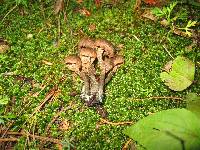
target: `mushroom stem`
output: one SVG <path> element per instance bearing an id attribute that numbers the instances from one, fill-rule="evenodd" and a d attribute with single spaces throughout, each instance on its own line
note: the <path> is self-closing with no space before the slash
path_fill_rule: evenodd
<path id="1" fill-rule="evenodd" d="M 114 69 L 110 71 L 105 79 L 105 85 L 108 83 L 116 72 L 118 67 L 114 66 L 116 67 L 112 68 Z"/>
<path id="2" fill-rule="evenodd" d="M 90 86 L 90 83 L 88 75 L 86 75 L 83 71 L 82 73 L 81 71 L 80 76 L 83 80 L 84 82 L 84 84 L 82 88 L 81 94 L 81 98 L 85 101 L 89 101 Z"/>
<path id="3" fill-rule="evenodd" d="M 98 101 L 101 102 L 103 101 L 103 96 L 105 77 L 106 71 L 105 64 L 103 60 L 103 56 L 104 50 L 101 48 L 97 48 L 97 56 L 99 63 L 101 71 L 100 76 L 99 84 L 98 93 Z"/>

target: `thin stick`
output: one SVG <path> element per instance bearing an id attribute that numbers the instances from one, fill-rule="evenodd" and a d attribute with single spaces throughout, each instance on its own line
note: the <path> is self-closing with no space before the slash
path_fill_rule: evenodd
<path id="1" fill-rule="evenodd" d="M 46 137 L 35 135 L 29 134 L 31 133 L 17 132 L 9 131 L 8 130 L 7 135 L 16 135 L 23 136 L 28 137 L 26 136 L 33 138 L 38 139 L 42 141 L 45 141 L 55 143 L 61 145 L 62 145 L 61 142 L 61 140 L 53 138 Z M 16 141 L 19 139 L 15 138 L 2 138 L 4 139 L 0 139 L 0 143 L 2 141 L 13 141 L 11 140 Z M 2 130 L 1 132 L 0 130 L 0 134 L 4 132 L 6 132 Z"/>
<path id="2" fill-rule="evenodd" d="M 17 138 L 0 138 L 0 143 L 3 142 L 14 142 L 20 140 Z"/>
<path id="3" fill-rule="evenodd" d="M 72 108 L 73 107 L 69 106 L 65 108 L 63 106 L 61 109 L 53 118 L 49 123 L 46 128 L 45 131 L 46 132 L 48 132 L 51 126 L 60 115 L 61 113 L 66 111 L 67 110 Z"/>
<path id="4" fill-rule="evenodd" d="M 116 126 L 119 125 L 126 125 L 129 124 L 127 125 L 132 124 L 134 123 L 129 121 L 125 122 L 111 122 L 102 118 L 100 118 L 100 120 L 102 123 Z"/>
<path id="5" fill-rule="evenodd" d="M 136 40 L 140 42 L 142 41 L 135 35 L 133 35 Z"/>
<path id="6" fill-rule="evenodd" d="M 170 53 L 165 46 L 164 44 L 163 47 L 165 50 L 169 55 L 173 60 L 174 58 Z"/>
<path id="7" fill-rule="evenodd" d="M 14 7 L 10 9 L 10 10 L 4 17 L 1 22 L 3 22 L 6 17 L 18 6 L 16 4 Z"/>
<path id="8" fill-rule="evenodd" d="M 131 143 L 132 139 L 129 139 L 125 144 L 122 149 L 123 150 L 127 150 L 130 143 Z"/>
<path id="9" fill-rule="evenodd" d="M 182 100 L 184 98 L 178 97 L 172 97 L 168 96 L 170 97 L 150 97 L 139 99 L 141 98 L 135 99 L 130 99 L 133 100 L 137 100 L 135 101 L 139 100 L 150 99 L 148 100 L 155 99 L 169 99 L 178 100 Z"/>
<path id="10" fill-rule="evenodd" d="M 42 103 L 41 102 L 39 106 L 35 108 L 34 112 L 30 115 L 29 119 L 37 112 L 38 112 L 43 105 L 50 99 L 51 99 L 56 92 L 57 91 L 55 91 L 57 87 L 55 86 L 49 91 L 51 92 L 48 92 L 45 98 Z"/>

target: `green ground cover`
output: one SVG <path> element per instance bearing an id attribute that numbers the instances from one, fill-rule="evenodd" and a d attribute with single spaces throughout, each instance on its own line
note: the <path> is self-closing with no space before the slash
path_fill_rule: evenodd
<path id="1" fill-rule="evenodd" d="M 43 3 L 44 11 L 38 3 L 33 3 L 27 7 L 23 7 L 25 14 L 21 15 L 18 8 L 9 14 L 0 25 L 0 36 L 7 40 L 11 46 L 10 50 L 6 53 L 0 55 L 0 86 L 2 95 L 6 95 L 10 98 L 9 103 L 5 106 L 0 106 L 1 115 L 8 116 L 0 127 L 5 130 L 12 123 L 9 130 L 16 131 L 24 130 L 32 134 L 57 138 L 72 144 L 78 149 L 120 149 L 128 139 L 122 132 L 128 125 L 111 125 L 107 124 L 99 125 L 100 117 L 93 108 L 86 107 L 80 99 L 78 95 L 70 97 L 70 93 L 75 90 L 80 93 L 82 83 L 79 78 L 73 80 L 72 74 L 64 65 L 63 61 L 65 56 L 71 54 L 77 54 L 77 43 L 83 36 L 87 36 L 95 38 L 104 38 L 110 41 L 115 45 L 120 47 L 118 53 L 122 54 L 125 59 L 125 63 L 117 72 L 113 78 L 108 84 L 105 89 L 106 97 L 104 101 L 104 106 L 108 112 L 108 120 L 111 122 L 118 122 L 131 121 L 135 122 L 152 113 L 171 108 L 180 108 L 185 107 L 185 103 L 179 100 L 158 97 L 179 97 L 183 98 L 189 92 L 200 93 L 199 84 L 199 64 L 196 65 L 195 82 L 188 88 L 181 92 L 174 92 L 164 85 L 160 78 L 160 73 L 164 65 L 172 59 L 162 45 L 165 45 L 170 53 L 174 57 L 181 55 L 187 57 L 193 61 L 199 60 L 200 56 L 197 52 L 198 47 L 194 47 L 192 51 L 186 52 L 184 48 L 192 43 L 191 39 L 172 34 L 170 35 L 171 43 L 167 40 L 167 34 L 169 30 L 164 28 L 158 23 L 153 22 L 143 18 L 133 12 L 134 2 L 127 1 L 111 7 L 105 6 L 97 9 L 93 6 L 93 2 L 84 3 L 85 7 L 90 9 L 91 16 L 87 17 L 73 10 L 78 6 L 75 2 L 69 3 L 66 9 L 67 19 L 63 20 L 63 14 L 60 15 L 61 25 L 60 24 L 61 34 L 58 47 L 56 46 L 58 34 L 58 16 L 53 15 L 52 8 L 53 3 Z M 61 94 L 45 103 L 35 114 L 31 115 L 34 111 L 41 103 L 45 99 L 46 95 L 56 84 Z M 38 149 L 42 142 L 31 140 L 28 142 L 24 137 L 14 146 L 18 149 L 24 147 Z M 36 83 L 34 87 L 24 80 L 16 79 L 16 76 L 10 75 L 4 76 L 7 72 L 33 79 Z M 67 109 L 70 105 L 71 109 L 64 110 L 52 125 L 48 133 L 46 131 L 47 126 L 62 107 Z M 8 12 L 11 7 L 9 4 L 0 5 L 0 9 L 1 19 Z M 69 124 L 69 128 L 65 130 L 61 130 L 59 126 L 64 119 Z M 42 145 L 48 148 L 57 148 L 48 142 Z M 90 25 L 95 25 L 96 29 L 91 32 Z M 38 86 L 42 84 L 46 86 L 43 90 Z M 33 93 L 41 91 L 38 95 L 34 97 Z M 49 65 L 43 61 L 51 62 L 53 64 Z M 33 37 L 27 37 L 30 33 Z M 62 76 L 66 78 L 61 81 Z M 148 97 L 157 97 L 150 99 Z"/>

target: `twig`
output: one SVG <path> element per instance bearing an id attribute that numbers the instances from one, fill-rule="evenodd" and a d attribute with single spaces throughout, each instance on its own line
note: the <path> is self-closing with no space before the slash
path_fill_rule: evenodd
<path id="1" fill-rule="evenodd" d="M 170 53 L 165 46 L 164 44 L 163 47 L 165 50 L 169 55 L 173 60 L 174 58 Z"/>
<path id="2" fill-rule="evenodd" d="M 10 9 L 8 13 L 4 16 L 1 22 L 3 22 L 6 17 L 18 6 L 16 5 Z"/>
<path id="3" fill-rule="evenodd" d="M 61 113 L 66 111 L 67 110 L 72 108 L 73 107 L 69 106 L 65 108 L 63 106 L 60 111 L 55 115 L 51 121 L 51 123 L 50 121 L 45 130 L 45 132 L 48 132 L 51 126 L 60 115 Z"/>
<path id="4" fill-rule="evenodd" d="M 129 146 L 132 140 L 133 139 L 129 139 L 124 145 L 122 149 L 123 150 L 128 150 L 128 146 Z"/>
<path id="5" fill-rule="evenodd" d="M 41 102 L 39 106 L 35 108 L 34 112 L 30 115 L 29 119 L 37 112 L 38 112 L 43 105 L 50 99 L 53 97 L 56 92 L 57 88 L 57 86 L 55 86 L 49 91 L 51 92 L 48 92 L 46 96 L 45 97 L 45 98 L 42 103 Z"/>
<path id="6" fill-rule="evenodd" d="M 123 125 L 132 124 L 134 123 L 129 121 L 125 122 L 111 122 L 102 118 L 100 118 L 101 123 L 106 124 L 117 126 L 118 125 Z"/>
<path id="7" fill-rule="evenodd" d="M 33 135 L 29 133 L 19 132 L 8 131 L 7 134 L 8 135 L 15 135 L 29 137 L 37 139 L 43 141 L 51 142 L 57 144 L 62 145 L 61 142 L 61 140 L 53 138 L 40 136 L 36 135 Z M 18 141 L 18 138 L 2 138 L 1 140 L 0 138 L 0 142 L 3 141 L 1 142 L 5 141 L 3 142 L 10 141 Z M 0 130 L 0 134 L 4 132 L 6 131 Z"/>
<path id="8" fill-rule="evenodd" d="M 17 138 L 0 138 L 0 143 L 3 142 L 14 142 L 20 140 Z"/>
<path id="9" fill-rule="evenodd" d="M 168 96 L 170 97 L 153 97 L 141 98 L 143 99 L 140 98 L 136 99 L 138 98 L 134 99 L 130 99 L 133 100 L 137 100 L 135 101 L 139 100 L 150 99 L 148 100 L 155 99 L 169 99 L 178 100 L 182 100 L 184 98 L 178 97 L 172 97 Z"/>

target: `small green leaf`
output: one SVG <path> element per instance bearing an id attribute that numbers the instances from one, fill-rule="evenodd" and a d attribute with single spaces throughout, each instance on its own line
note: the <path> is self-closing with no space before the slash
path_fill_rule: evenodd
<path id="1" fill-rule="evenodd" d="M 124 129 L 124 133 L 136 141 L 145 148 L 149 150 L 183 150 L 181 149 L 190 150 L 196 150 L 200 149 L 200 119 L 194 114 L 188 110 L 184 109 L 168 109 L 170 110 L 165 110 L 154 114 L 142 119 L 135 124 L 125 130 Z"/>
<path id="2" fill-rule="evenodd" d="M 0 105 L 6 105 L 9 101 L 9 97 L 5 95 L 0 95 Z"/>
<path id="3" fill-rule="evenodd" d="M 164 14 L 160 8 L 156 7 L 152 9 L 152 13 L 157 16 L 160 17 L 164 16 Z"/>
<path id="4" fill-rule="evenodd" d="M 0 125 L 5 123 L 4 122 L 4 121 L 1 117 L 0 115 Z"/>
<path id="5" fill-rule="evenodd" d="M 200 118 L 200 97 L 198 96 L 194 93 L 188 93 L 186 96 L 185 101 L 186 99 L 187 107 L 186 108 L 194 113 Z"/>
<path id="6" fill-rule="evenodd" d="M 189 20 L 187 25 L 187 29 L 188 28 L 192 27 L 196 25 L 197 21 L 193 21 Z"/>
<path id="7" fill-rule="evenodd" d="M 191 85 L 194 79 L 195 67 L 194 63 L 189 60 L 188 59 L 184 57 L 178 56 L 173 62 L 172 67 L 170 72 L 162 72 L 160 75 L 161 79 L 165 84 L 165 85 L 169 86 L 169 88 L 175 91 L 181 91 L 185 89 Z"/>

